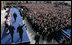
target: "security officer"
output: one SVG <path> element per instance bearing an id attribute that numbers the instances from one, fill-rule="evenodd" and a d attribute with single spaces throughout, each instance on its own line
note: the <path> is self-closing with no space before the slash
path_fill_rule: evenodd
<path id="1" fill-rule="evenodd" d="M 16 21 L 17 15 L 14 13 L 13 17 L 14 17 L 16 23 Z"/>
<path id="2" fill-rule="evenodd" d="M 12 23 L 9 27 L 9 32 L 11 36 L 12 40 L 13 43 L 13 36 L 15 28 L 12 26 Z"/>
<path id="3" fill-rule="evenodd" d="M 34 41 L 35 39 L 35 44 L 39 44 L 39 42 L 40 36 L 38 31 L 37 34 L 35 36 Z"/>
<path id="4" fill-rule="evenodd" d="M 22 39 L 23 29 L 22 29 L 25 24 L 21 26 L 19 23 L 19 26 L 17 28 L 17 32 L 19 32 L 19 35 L 22 42 Z"/>

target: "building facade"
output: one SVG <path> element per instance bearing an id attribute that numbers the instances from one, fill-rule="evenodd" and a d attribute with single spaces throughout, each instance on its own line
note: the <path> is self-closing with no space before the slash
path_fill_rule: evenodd
<path id="1" fill-rule="evenodd" d="M 43 4 L 41 3 L 46 3 L 51 2 L 52 5 L 54 2 L 64 2 L 69 4 L 70 5 L 71 5 L 71 1 L 1 1 L 1 9 L 3 9 L 6 4 L 9 3 L 21 4 L 27 3 L 31 4 L 36 3 L 40 4 L 39 3 Z"/>

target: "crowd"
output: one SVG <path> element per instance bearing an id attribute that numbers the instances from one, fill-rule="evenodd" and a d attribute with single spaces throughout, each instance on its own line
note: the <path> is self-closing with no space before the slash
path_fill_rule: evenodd
<path id="1" fill-rule="evenodd" d="M 39 32 L 39 34 L 41 34 L 43 38 L 42 37 L 43 41 L 46 36 L 48 37 L 47 41 L 48 40 L 52 38 L 55 37 L 56 32 L 61 30 L 70 29 L 71 29 L 71 7 L 69 6 L 61 5 L 55 6 L 51 4 L 45 5 L 47 4 L 40 4 L 36 5 L 34 4 L 32 5 L 26 5 L 29 9 L 29 11 L 28 11 L 26 16 L 28 20 L 31 24 L 35 32 Z M 49 36 L 50 36 L 50 37 L 49 38 Z"/>
<path id="2" fill-rule="evenodd" d="M 61 29 L 71 28 L 71 10 L 70 9 L 72 8 L 67 6 L 62 6 L 62 5 L 59 5 L 59 7 L 54 7 L 53 5 L 47 5 L 47 6 L 44 6 L 44 5 L 38 5 L 38 6 L 35 5 L 34 7 L 32 6 L 28 13 L 27 13 L 27 15 L 26 15 L 29 20 L 31 22 L 32 25 L 32 27 L 36 29 L 36 31 L 39 31 L 39 29 L 40 29 L 40 33 L 43 32 L 43 30 L 46 30 L 49 31 L 50 30 L 51 31 L 53 29 L 53 30 L 61 30 Z M 44 29 L 42 29 L 43 27 Z M 40 6 L 38 7 L 38 6 Z M 33 8 L 32 8 L 33 7 Z M 41 28 L 41 29 L 40 29 Z"/>
<path id="3" fill-rule="evenodd" d="M 11 24 L 12 24 L 11 21 L 11 10 L 10 8 L 7 12 L 9 13 L 4 17 L 6 18 L 5 23 L 5 28 L 7 29 L 6 32 L 7 33 L 9 33 L 9 30 L 8 29 Z"/>
<path id="4" fill-rule="evenodd" d="M 22 9 L 20 9 L 18 8 L 20 12 L 20 13 L 24 20 L 24 17 L 27 17 L 28 20 L 32 26 L 32 27 L 36 33 L 36 31 L 39 37 L 39 34 L 42 35 L 43 38 L 42 38 L 44 40 L 47 35 L 47 41 L 50 41 L 51 38 L 55 37 L 55 35 L 57 31 L 60 31 L 60 30 L 71 29 L 71 7 L 70 6 L 65 6 L 65 5 L 58 5 L 58 6 L 54 6 L 53 4 L 39 4 L 37 5 L 37 4 L 32 4 L 31 6 L 30 4 L 25 5 L 26 7 L 22 7 Z M 26 8 L 26 7 L 28 7 Z M 40 32 L 38 33 L 38 32 Z M 27 9 L 28 8 L 28 9 Z M 36 38 L 36 37 L 35 37 Z M 40 38 L 40 37 L 39 38 Z M 38 43 L 38 42 L 37 43 Z"/>

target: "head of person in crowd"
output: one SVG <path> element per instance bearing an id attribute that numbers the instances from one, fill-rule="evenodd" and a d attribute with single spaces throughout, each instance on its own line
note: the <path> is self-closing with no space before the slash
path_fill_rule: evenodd
<path id="1" fill-rule="evenodd" d="M 39 32 L 36 33 L 39 35 Z"/>

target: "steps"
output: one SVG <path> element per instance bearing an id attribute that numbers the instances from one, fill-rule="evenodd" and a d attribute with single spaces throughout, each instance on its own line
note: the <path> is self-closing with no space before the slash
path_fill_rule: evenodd
<path id="1" fill-rule="evenodd" d="M 69 40 L 70 40 L 70 36 L 72 36 L 70 34 L 71 30 L 69 29 L 65 30 L 62 30 L 60 34 L 56 35 L 55 39 L 58 41 L 59 44 L 63 36 L 67 37 L 64 39 Z"/>

